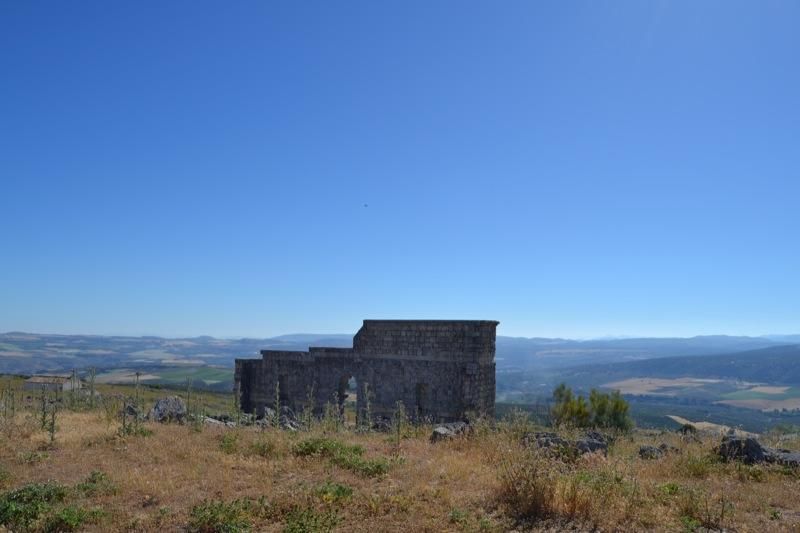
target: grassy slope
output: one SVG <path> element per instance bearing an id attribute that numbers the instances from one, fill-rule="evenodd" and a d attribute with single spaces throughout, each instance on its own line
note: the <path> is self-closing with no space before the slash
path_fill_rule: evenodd
<path id="1" fill-rule="evenodd" d="M 518 437 L 526 427 L 518 422 L 502 423 L 497 431 L 484 428 L 471 438 L 433 445 L 428 442 L 429 428 L 408 429 L 399 445 L 389 435 L 323 431 L 322 426 L 309 433 L 209 427 L 200 432 L 178 425 L 147 425 L 154 433 L 148 437 L 117 437 L 116 426 L 97 412 L 66 412 L 59 416 L 55 447 L 47 446 L 47 436 L 21 413 L 13 424 L 4 423 L 0 451 L 3 491 L 26 483 L 54 480 L 73 487 L 95 470 L 107 473 L 116 491 L 79 497 L 76 506 L 105 509 L 105 515 L 84 527 L 91 531 L 128 530 L 153 531 L 174 530 L 192 523 L 192 509 L 206 500 L 227 502 L 242 498 L 263 499 L 259 505 L 234 514 L 257 530 L 280 531 L 300 519 L 337 516 L 339 531 L 505 531 L 517 526 L 526 529 L 597 525 L 605 529 L 677 531 L 705 523 L 743 531 L 791 531 L 800 526 L 800 488 L 797 475 L 777 467 L 751 467 L 717 462 L 710 453 L 716 438 L 685 444 L 674 434 L 639 433 L 618 439 L 608 458 L 592 457 L 568 464 L 523 450 Z M 389 458 L 391 466 L 385 477 L 364 477 L 324 457 L 297 457 L 293 452 L 297 443 L 311 436 L 322 437 L 364 447 L 366 459 Z M 665 442 L 678 446 L 682 452 L 655 462 L 638 459 L 638 445 Z M 536 498 L 542 498 L 552 516 L 541 521 L 527 521 L 517 513 Z M 340 498 L 325 488 L 342 485 L 353 492 Z"/>

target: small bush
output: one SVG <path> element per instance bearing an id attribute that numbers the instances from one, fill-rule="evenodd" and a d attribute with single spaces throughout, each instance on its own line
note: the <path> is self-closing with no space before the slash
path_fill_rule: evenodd
<path id="1" fill-rule="evenodd" d="M 266 440 L 259 440 L 252 443 L 250 448 L 253 454 L 257 455 L 261 457 L 268 458 L 276 456 L 276 447 L 273 441 Z"/>
<path id="2" fill-rule="evenodd" d="M 674 496 L 679 494 L 683 490 L 682 486 L 676 483 L 672 482 L 667 483 L 663 484 L 658 487 L 659 492 L 664 496 Z"/>
<path id="3" fill-rule="evenodd" d="M 51 511 L 53 505 L 64 500 L 67 495 L 67 488 L 55 482 L 48 482 L 44 483 L 33 483 L 5 493 L 0 496 L 0 524 L 14 528 L 27 529 L 29 525 Z"/>
<path id="4" fill-rule="evenodd" d="M 315 455 L 327 457 L 331 457 L 337 454 L 354 455 L 359 456 L 363 455 L 364 451 L 363 447 L 356 445 L 348 445 L 332 439 L 324 438 L 310 438 L 296 443 L 293 448 L 293 453 L 297 456 L 308 456 Z"/>
<path id="5" fill-rule="evenodd" d="M 466 512 L 457 508 L 455 508 L 450 511 L 449 515 L 449 519 L 450 523 L 457 524 L 463 524 L 467 522 L 468 516 Z"/>
<path id="6" fill-rule="evenodd" d="M 95 522 L 106 514 L 101 509 L 87 510 L 80 507 L 72 506 L 68 506 L 63 508 L 49 518 L 44 525 L 44 531 L 49 533 L 64 532 L 69 532 L 78 530 L 83 524 Z"/>
<path id="7" fill-rule="evenodd" d="M 385 475 L 388 471 L 391 463 L 385 458 L 363 459 L 364 448 L 357 445 L 349 445 L 327 438 L 312 438 L 297 442 L 293 448 L 293 453 L 297 456 L 317 456 L 328 457 L 331 463 L 365 477 L 379 477 Z"/>
<path id="8" fill-rule="evenodd" d="M 556 500 L 557 496 L 557 473 L 551 461 L 534 453 L 528 453 L 522 457 L 508 461 L 501 466 L 500 483 L 498 498 L 500 503 L 512 517 L 522 520 L 533 520 L 550 517 L 556 514 L 557 510 Z"/>
<path id="9" fill-rule="evenodd" d="M 221 437 L 220 444 L 220 448 L 224 453 L 229 454 L 235 454 L 238 450 L 238 435 L 235 433 L 226 433 Z"/>
<path id="10" fill-rule="evenodd" d="M 17 454 L 17 457 L 20 462 L 24 464 L 33 464 L 38 463 L 45 460 L 49 458 L 49 454 L 44 451 L 31 451 L 27 452 L 21 452 Z"/>
<path id="11" fill-rule="evenodd" d="M 315 491 L 322 499 L 325 503 L 334 503 L 350 499 L 353 493 L 353 489 L 346 485 L 329 481 L 317 487 Z"/>
<path id="12" fill-rule="evenodd" d="M 332 531 L 339 522 L 339 517 L 332 511 L 321 513 L 311 509 L 294 510 L 288 515 L 284 529 L 284 533 L 327 533 Z"/>
<path id="13" fill-rule="evenodd" d="M 357 455 L 342 453 L 334 455 L 331 459 L 331 463 L 335 465 L 353 472 L 364 477 L 380 477 L 384 475 L 388 472 L 390 464 L 388 460 L 384 458 L 369 459 L 365 459 Z"/>
<path id="14" fill-rule="evenodd" d="M 85 481 L 77 484 L 75 488 L 87 496 L 94 496 L 104 494 L 114 494 L 117 489 L 116 485 L 110 480 L 106 474 L 100 471 L 92 471 Z"/>
<path id="15" fill-rule="evenodd" d="M 118 432 L 120 437 L 131 436 L 149 437 L 153 435 L 153 431 L 140 425 L 127 425 L 125 426 L 121 426 Z"/>
<path id="16" fill-rule="evenodd" d="M 205 501 L 193 507 L 190 513 L 190 518 L 187 531 L 199 533 L 236 533 L 250 531 L 252 525 L 251 518 L 252 501 L 243 499 L 229 502 L 219 501 Z"/>
<path id="17" fill-rule="evenodd" d="M 618 390 L 608 394 L 595 389 L 591 389 L 588 401 L 582 396 L 576 396 L 566 384 L 562 383 L 553 390 L 554 405 L 551 414 L 553 425 L 558 426 L 563 425 L 573 427 L 589 427 L 613 429 L 627 431 L 633 427 L 633 423 L 629 413 L 629 405 Z"/>

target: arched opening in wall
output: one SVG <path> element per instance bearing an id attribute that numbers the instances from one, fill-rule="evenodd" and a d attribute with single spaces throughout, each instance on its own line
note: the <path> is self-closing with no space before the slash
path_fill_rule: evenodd
<path id="1" fill-rule="evenodd" d="M 357 424 L 358 383 L 354 376 L 350 374 L 345 374 L 340 378 L 337 393 L 337 399 L 339 406 L 339 411 L 345 423 L 350 424 Z"/>
<path id="2" fill-rule="evenodd" d="M 416 388 L 416 403 L 415 416 L 419 419 L 424 419 L 430 415 L 430 408 L 429 387 L 427 383 L 417 383 Z"/>

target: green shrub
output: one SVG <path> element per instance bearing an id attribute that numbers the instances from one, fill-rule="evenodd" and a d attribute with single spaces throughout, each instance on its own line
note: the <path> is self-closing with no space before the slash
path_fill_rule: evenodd
<path id="1" fill-rule="evenodd" d="M 67 488 L 55 482 L 47 482 L 45 483 L 32 483 L 11 491 L 6 492 L 0 495 L 0 524 L 14 528 L 27 529 L 29 525 L 52 510 L 52 505 L 63 501 L 67 495 Z"/>
<path id="2" fill-rule="evenodd" d="M 348 445 L 332 439 L 324 438 L 311 438 L 296 443 L 293 448 L 293 453 L 297 456 L 319 456 L 329 458 L 331 463 L 365 477 L 377 477 L 385 475 L 388 471 L 390 464 L 386 458 L 368 459 L 363 459 L 364 448 L 357 445 Z"/>
<path id="3" fill-rule="evenodd" d="M 364 477 L 380 477 L 384 475 L 388 472 L 390 464 L 386 458 L 366 459 L 354 454 L 339 453 L 330 458 L 332 464 L 351 471 Z"/>
<path id="4" fill-rule="evenodd" d="M 136 424 L 128 425 L 121 426 L 118 432 L 119 436 L 123 437 L 128 436 L 133 436 L 148 437 L 153 435 L 153 431 L 140 425 Z"/>
<path id="5" fill-rule="evenodd" d="M 205 501 L 193 507 L 190 513 L 190 518 L 187 531 L 199 533 L 236 533 L 250 531 L 252 526 L 251 519 L 252 501 L 245 499 L 228 502 L 220 501 Z"/>
<path id="6" fill-rule="evenodd" d="M 42 451 L 30 451 L 28 452 L 21 452 L 17 454 L 17 457 L 20 462 L 26 464 L 34 464 L 45 460 L 49 458 L 49 453 Z"/>
<path id="7" fill-rule="evenodd" d="M 85 481 L 76 485 L 76 489 L 87 496 L 93 496 L 103 494 L 114 494 L 117 489 L 116 485 L 110 480 L 106 474 L 100 471 L 92 471 Z"/>
<path id="8" fill-rule="evenodd" d="M 661 494 L 665 496 L 674 496 L 678 494 L 683 490 L 682 486 L 676 483 L 672 482 L 668 482 L 659 486 L 658 489 Z"/>
<path id="9" fill-rule="evenodd" d="M 457 508 L 453 508 L 449 514 L 449 519 L 450 523 L 457 524 L 463 524 L 467 522 L 468 516 L 466 512 Z"/>
<path id="10" fill-rule="evenodd" d="M 233 454 L 237 452 L 238 448 L 238 434 L 234 433 L 226 433 L 221 437 L 220 444 L 220 448 L 224 453 L 229 454 Z"/>
<path id="11" fill-rule="evenodd" d="M 323 484 L 318 486 L 315 491 L 326 503 L 332 503 L 347 500 L 353 495 L 353 488 L 343 484 L 328 481 Z"/>
<path id="12" fill-rule="evenodd" d="M 284 529 L 284 533 L 327 533 L 332 531 L 339 522 L 339 517 L 332 511 L 321 513 L 311 509 L 294 510 L 288 515 Z"/>
<path id="13" fill-rule="evenodd" d="M 629 414 L 629 404 L 617 390 L 611 393 L 604 393 L 595 389 L 591 389 L 588 401 L 582 396 L 575 396 L 570 388 L 562 383 L 552 391 L 555 402 L 551 412 L 553 425 L 558 426 L 562 425 L 581 428 L 590 427 L 620 430 L 625 431 L 632 429 L 633 424 Z"/>
<path id="14" fill-rule="evenodd" d="M 46 533 L 69 532 L 78 530 L 83 524 L 95 522 L 106 514 L 101 509 L 86 510 L 80 507 L 72 506 L 68 506 L 63 508 L 48 518 L 43 528 Z"/>
<path id="15" fill-rule="evenodd" d="M 310 438 L 296 443 L 293 448 L 293 453 L 297 456 L 306 456 L 317 455 L 327 457 L 331 457 L 337 454 L 355 455 L 359 456 L 363 455 L 364 451 L 363 447 L 356 445 L 348 445 L 332 439 L 326 438 Z"/>
<path id="16" fill-rule="evenodd" d="M 274 457 L 276 454 L 276 448 L 274 442 L 267 440 L 259 440 L 251 444 L 251 450 L 253 454 L 266 458 Z"/>

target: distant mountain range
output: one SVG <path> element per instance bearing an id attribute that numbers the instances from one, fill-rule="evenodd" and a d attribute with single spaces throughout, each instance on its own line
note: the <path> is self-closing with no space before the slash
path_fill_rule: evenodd
<path id="1" fill-rule="evenodd" d="M 622 363 L 583 365 L 566 369 L 561 375 L 561 379 L 568 381 L 581 381 L 584 377 L 594 382 L 611 382 L 634 377 L 650 376 L 661 378 L 674 378 L 690 376 L 694 378 L 729 380 L 739 380 L 758 383 L 800 385 L 800 344 L 775 346 L 754 350 L 697 357 L 666 357 Z"/>
<path id="2" fill-rule="evenodd" d="M 11 332 L 0 334 L 0 373 L 28 373 L 65 371 L 75 368 L 115 368 L 145 366 L 207 366 L 232 367 L 234 358 L 258 357 L 261 349 L 306 350 L 310 346 L 348 347 L 352 345 L 352 334 L 294 334 L 262 339 L 220 339 L 206 336 L 187 338 L 178 338 L 43 334 Z M 497 365 L 499 370 L 521 370 L 554 369 L 584 365 L 605 365 L 615 363 L 630 363 L 657 358 L 722 354 L 755 350 L 800 342 L 800 335 L 776 335 L 768 337 L 702 336 L 688 338 L 630 338 L 577 341 L 566 339 L 497 337 Z"/>
<path id="3" fill-rule="evenodd" d="M 497 367 L 522 369 L 557 368 L 588 364 L 602 364 L 634 361 L 665 357 L 710 355 L 758 349 L 788 343 L 764 337 L 711 335 L 686 338 L 632 338 L 589 340 L 583 341 L 561 339 L 497 337 Z"/>

